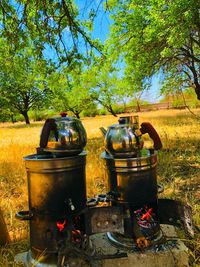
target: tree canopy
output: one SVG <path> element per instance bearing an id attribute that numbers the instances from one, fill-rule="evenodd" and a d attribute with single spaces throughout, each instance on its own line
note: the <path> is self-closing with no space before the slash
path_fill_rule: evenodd
<path id="1" fill-rule="evenodd" d="M 98 10 L 93 9 L 93 15 L 87 12 L 90 19 L 90 24 L 86 19 L 80 20 L 78 5 L 72 0 L 49 0 L 45 1 L 41 0 L 31 1 L 16 0 L 12 1 L 2 0 L 0 3 L 0 30 L 1 34 L 0 41 L 0 62 L 1 67 L 0 74 L 0 99 L 1 109 L 8 109 L 10 113 L 19 112 L 24 116 L 26 123 L 29 123 L 28 111 L 37 107 L 41 104 L 44 108 L 46 100 L 49 100 L 49 96 L 54 95 L 58 101 L 55 103 L 55 107 L 60 104 L 60 109 L 63 108 L 73 111 L 77 116 L 83 108 L 83 102 L 87 107 L 84 89 L 75 73 L 80 65 L 89 65 L 95 51 L 98 55 L 102 55 L 102 47 L 99 41 L 91 38 L 91 30 L 93 18 Z M 51 94 L 49 88 L 49 82 L 56 77 L 59 72 L 60 74 L 59 78 L 66 76 L 66 88 L 58 86 L 64 81 L 57 81 L 51 89 Z M 78 84 L 74 85 L 75 81 Z"/>
<path id="2" fill-rule="evenodd" d="M 55 72 L 49 77 L 48 83 L 53 96 L 52 104 L 57 110 L 62 111 L 71 111 L 75 116 L 79 118 L 82 111 L 87 109 L 92 103 L 92 99 L 89 92 L 89 88 L 86 83 L 85 77 L 84 64 L 77 64 L 73 66 L 73 69 L 70 69 L 70 67 L 63 67 L 62 69 Z"/>
<path id="3" fill-rule="evenodd" d="M 45 106 L 45 103 L 48 99 L 50 92 L 47 85 L 46 80 L 46 71 L 47 65 L 45 60 L 35 58 L 35 57 L 30 47 L 24 50 L 23 49 L 23 53 L 11 53 L 8 46 L 5 41 L 4 43 L 0 42 L 0 85 L 1 105 L 1 109 L 5 108 L 9 109 L 13 113 L 17 112 L 23 115 L 26 122 L 28 124 L 30 123 L 28 115 L 28 111 L 31 109 L 42 106 Z"/>
<path id="4" fill-rule="evenodd" d="M 70 64 L 74 60 L 80 60 L 90 56 L 91 51 L 94 49 L 97 51 L 101 52 L 101 46 L 98 40 L 93 40 L 90 35 L 91 23 L 87 23 L 87 20 L 80 20 L 78 7 L 75 1 L 71 0 L 37 0 L 33 1 L 15 0 L 13 1 L 1 0 L 0 5 L 1 33 L 2 37 L 7 39 L 11 43 L 14 50 L 17 50 L 29 46 L 30 40 L 31 40 L 37 54 L 43 57 L 45 53 L 48 58 L 52 59 L 58 63 Z M 94 17 L 96 10 L 93 9 Z"/>
<path id="5" fill-rule="evenodd" d="M 196 93 L 198 99 L 200 99 L 200 2 L 195 0 L 143 0 L 127 0 L 123 1 L 120 0 L 116 1 L 110 1 L 110 5 L 113 9 L 114 14 L 113 18 L 114 22 L 112 29 L 112 33 L 110 41 L 111 50 L 119 56 L 123 56 L 127 67 L 132 70 L 132 78 L 140 79 L 144 85 L 152 75 L 159 72 L 162 73 L 163 80 L 170 79 L 180 79 L 182 87 L 193 87 Z"/>
<path id="6" fill-rule="evenodd" d="M 0 100 L 1 108 L 15 112 L 16 110 L 23 115 L 27 123 L 29 124 L 28 111 L 41 103 L 46 104 L 53 97 L 51 103 L 56 108 L 70 110 L 77 116 L 94 102 L 102 105 L 114 115 L 113 104 L 126 101 L 130 96 L 137 101 L 141 96 L 141 92 L 151 87 L 151 78 L 156 74 L 160 75 L 163 85 L 162 91 L 192 88 L 200 101 L 200 2 L 195 0 L 99 0 L 85 1 L 85 6 L 83 10 L 83 2 L 76 0 L 38 0 L 32 1 L 16 0 L 12 1 L 2 0 L 0 4 L 0 62 L 1 67 L 0 76 Z M 100 8 L 109 15 L 112 21 L 111 32 L 105 42 L 91 37 Z"/>

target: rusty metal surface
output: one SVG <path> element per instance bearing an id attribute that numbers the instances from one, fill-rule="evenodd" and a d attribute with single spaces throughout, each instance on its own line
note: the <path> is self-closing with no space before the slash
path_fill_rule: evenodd
<path id="1" fill-rule="evenodd" d="M 100 155 L 104 160 L 105 174 L 107 179 L 108 189 L 109 192 L 115 192 L 119 195 L 116 197 L 117 201 L 124 203 L 129 203 L 139 207 L 151 202 L 157 201 L 157 179 L 156 174 L 157 156 L 156 152 L 145 157 L 129 158 L 116 159 L 104 152 Z"/>
<path id="2" fill-rule="evenodd" d="M 146 156 L 142 156 L 129 158 L 126 157 L 122 158 L 115 158 L 107 153 L 105 152 L 104 151 L 101 155 L 101 158 L 105 160 L 105 167 L 115 169 L 113 170 L 117 169 L 120 173 L 120 169 L 123 172 L 130 172 L 130 170 L 133 172 L 138 172 L 138 171 L 151 169 L 151 168 L 156 166 L 157 164 L 157 153 L 154 151 L 153 155 L 152 152 L 149 150 L 147 150 L 147 154 Z"/>
<path id="3" fill-rule="evenodd" d="M 124 233 L 123 212 L 121 207 L 105 206 L 96 206 L 94 207 L 90 207 L 86 213 L 86 230 L 87 234 L 91 234 L 109 232 L 117 232 Z"/>
<path id="4" fill-rule="evenodd" d="M 114 179 L 116 179 L 117 187 L 117 191 L 119 192 L 119 196 L 118 200 L 121 202 L 125 202 L 130 203 L 136 206 L 142 206 L 146 204 L 147 203 L 152 202 L 157 200 L 157 187 L 156 170 L 157 169 L 153 168 L 147 171 L 126 173 L 121 172 L 114 172 L 110 173 L 110 179 L 111 183 Z"/>
<path id="5" fill-rule="evenodd" d="M 168 224 L 182 227 L 186 233 L 190 235 L 190 236 L 194 236 L 194 227 L 192 219 L 192 209 L 190 206 L 183 203 L 181 201 L 169 199 L 158 199 L 158 213 L 159 219 L 161 224 Z"/>
<path id="6" fill-rule="evenodd" d="M 29 209 L 34 210 L 40 212 L 51 214 L 58 214 L 77 213 L 82 210 L 85 206 L 86 200 L 86 179 L 85 175 L 86 153 L 83 153 L 77 156 L 60 158 L 55 156 L 49 155 L 30 155 L 24 158 L 26 167 L 28 184 L 29 202 Z"/>

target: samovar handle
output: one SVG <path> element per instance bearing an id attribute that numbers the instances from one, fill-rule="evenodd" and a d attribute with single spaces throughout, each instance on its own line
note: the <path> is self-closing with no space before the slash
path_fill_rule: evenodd
<path id="1" fill-rule="evenodd" d="M 58 140 L 58 135 L 57 126 L 55 120 L 56 119 L 47 119 L 45 122 L 41 132 L 40 141 L 40 148 L 45 148 L 47 146 L 48 140 L 50 133 L 51 130 L 55 131 L 54 132 L 56 141 L 58 141 L 57 138 Z"/>
<path id="2" fill-rule="evenodd" d="M 154 144 L 154 149 L 157 150 L 161 149 L 162 147 L 162 143 L 160 138 L 157 132 L 153 126 L 148 122 L 143 122 L 141 125 L 141 126 L 140 130 L 142 134 L 148 133 L 151 139 L 153 140 Z"/>

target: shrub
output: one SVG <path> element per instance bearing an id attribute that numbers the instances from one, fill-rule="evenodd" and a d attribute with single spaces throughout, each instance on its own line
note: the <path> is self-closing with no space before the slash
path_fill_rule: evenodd
<path id="1" fill-rule="evenodd" d="M 114 106 L 113 104 L 113 110 L 114 110 L 116 114 L 124 113 L 125 111 L 124 106 L 119 104 L 115 104 Z"/>
<path id="2" fill-rule="evenodd" d="M 96 105 L 92 103 L 93 104 L 90 104 L 88 108 L 81 113 L 82 116 L 87 117 L 96 117 L 94 116 L 98 115 L 98 110 Z"/>
<path id="3" fill-rule="evenodd" d="M 42 110 L 34 109 L 36 110 L 31 110 L 29 113 L 29 118 L 34 121 L 39 121 L 46 120 L 48 118 L 52 117 L 57 113 L 53 110 Z"/>
<path id="4" fill-rule="evenodd" d="M 101 115 L 107 115 L 108 113 L 106 109 L 102 108 L 103 109 L 98 110 L 98 114 Z"/>
<path id="5" fill-rule="evenodd" d="M 177 100 L 173 100 L 172 105 L 172 107 L 177 109 L 184 108 L 185 108 L 185 105 L 182 99 L 175 99 Z"/>

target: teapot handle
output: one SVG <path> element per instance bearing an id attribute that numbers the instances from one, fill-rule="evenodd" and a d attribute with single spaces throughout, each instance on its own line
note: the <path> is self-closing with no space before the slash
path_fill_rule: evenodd
<path id="1" fill-rule="evenodd" d="M 161 149 L 162 147 L 162 143 L 158 134 L 154 127 L 148 122 L 143 122 L 141 125 L 141 126 L 140 130 L 142 134 L 148 133 L 152 140 L 153 140 L 154 144 L 154 149 L 157 150 Z"/>
<path id="2" fill-rule="evenodd" d="M 41 133 L 40 140 L 40 148 L 45 148 L 47 146 L 48 140 L 50 133 L 51 130 L 55 131 L 55 137 L 57 141 L 58 137 L 57 126 L 54 119 L 48 119 L 46 120 Z"/>

